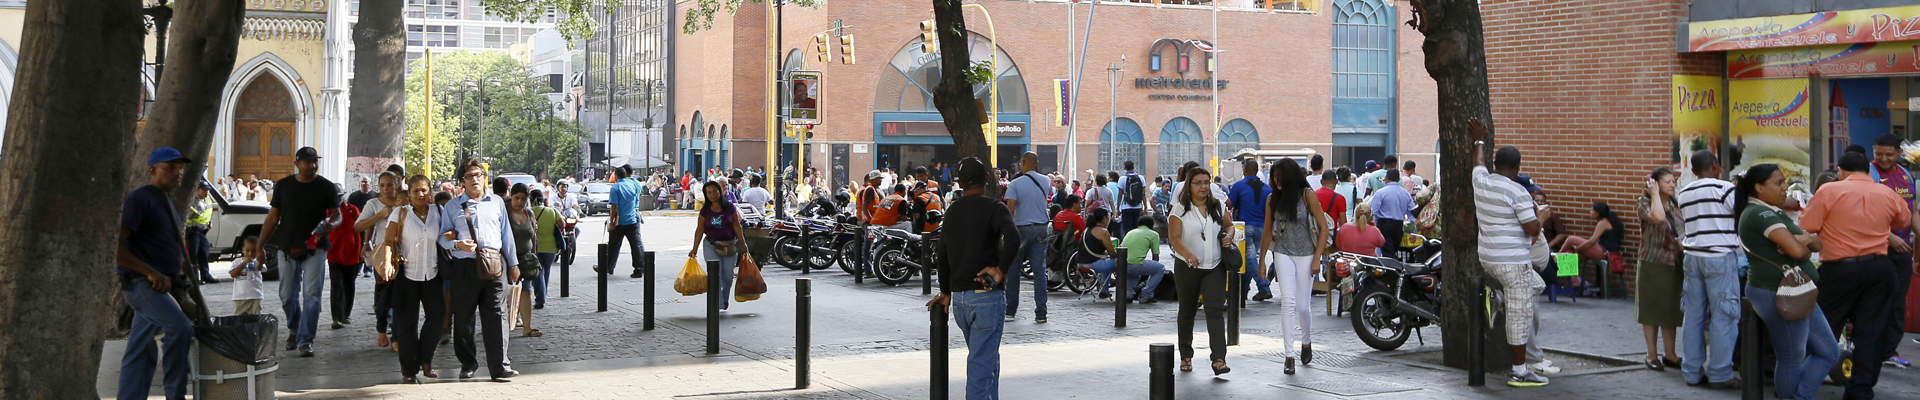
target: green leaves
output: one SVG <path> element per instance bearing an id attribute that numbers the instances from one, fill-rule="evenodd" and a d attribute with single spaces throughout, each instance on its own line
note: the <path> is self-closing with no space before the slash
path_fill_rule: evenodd
<path id="1" fill-rule="evenodd" d="M 988 60 L 980 60 L 972 62 L 965 72 L 966 77 L 968 82 L 975 85 L 983 85 L 991 83 L 994 77 L 994 72 L 992 68 L 992 62 Z"/>
<path id="2" fill-rule="evenodd" d="M 435 53 L 430 73 L 424 58 L 414 63 L 407 77 L 407 166 L 420 169 L 425 162 L 427 110 L 432 110 L 432 170 L 435 177 L 443 177 L 463 155 L 491 157 L 490 167 L 496 171 L 511 172 L 567 174 L 579 170 L 579 144 L 584 133 L 570 121 L 561 120 L 568 108 L 564 104 L 557 108 L 548 96 L 549 89 L 543 80 L 534 78 L 527 67 L 502 52 L 455 52 Z M 427 102 L 427 75 L 432 77 L 432 103 Z"/>

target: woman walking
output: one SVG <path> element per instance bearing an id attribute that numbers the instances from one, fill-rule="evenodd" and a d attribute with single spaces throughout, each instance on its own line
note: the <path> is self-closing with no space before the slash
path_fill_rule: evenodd
<path id="1" fill-rule="evenodd" d="M 1324 255 L 1330 222 L 1315 193 L 1311 189 L 1300 166 L 1289 159 L 1272 164 L 1269 172 L 1276 190 L 1270 195 L 1255 265 L 1261 265 L 1270 260 L 1275 268 L 1275 277 L 1282 302 L 1281 332 L 1284 339 L 1285 374 L 1293 374 L 1296 356 L 1304 365 L 1312 362 L 1310 315 L 1308 309 L 1312 303 L 1313 274 L 1318 274 L 1320 256 Z M 1254 268 L 1257 275 L 1264 279 L 1266 268 Z M 1297 337 L 1301 345 L 1297 351 L 1294 345 Z M 1273 252 L 1275 256 L 1266 259 L 1267 252 Z"/>
<path id="2" fill-rule="evenodd" d="M 1225 238 L 1224 206 L 1213 195 L 1212 175 L 1207 169 L 1196 166 L 1184 172 L 1185 183 L 1169 220 L 1170 247 L 1177 257 L 1175 267 L 1175 281 L 1179 302 L 1177 318 L 1178 341 L 1182 358 L 1181 371 L 1192 372 L 1194 316 L 1204 299 L 1211 365 L 1216 375 L 1230 372 L 1225 360 L 1226 341 L 1223 315 L 1226 307 L 1227 272 L 1218 267 Z"/>
<path id="3" fill-rule="evenodd" d="M 407 179 L 407 192 L 412 202 L 393 211 L 383 242 L 394 247 L 397 258 L 397 274 L 390 282 L 390 305 L 393 313 L 392 340 L 397 349 L 404 383 L 417 383 L 416 373 L 433 379 L 438 377 L 430 365 L 436 347 L 432 341 L 442 336 L 447 309 L 443 282 L 438 273 L 440 269 L 439 245 L 442 209 L 433 203 L 434 193 L 425 175 L 414 175 Z M 419 315 L 424 309 L 425 317 Z"/>
<path id="4" fill-rule="evenodd" d="M 517 321 L 523 328 L 523 337 L 540 337 L 542 332 L 532 326 L 532 282 L 539 278 L 541 271 L 539 259 L 535 254 L 537 247 L 536 241 L 537 233 L 535 217 L 532 212 L 529 188 L 524 184 L 514 184 L 509 190 L 508 212 L 510 229 L 515 242 L 515 250 L 517 254 L 513 255 L 518 261 L 519 281 L 508 281 L 507 327 L 509 331 Z"/>
<path id="5" fill-rule="evenodd" d="M 540 269 L 535 278 L 526 278 L 534 295 L 532 309 L 543 309 L 547 296 L 548 282 L 550 281 L 552 265 L 557 261 L 565 243 L 563 234 L 565 219 L 560 210 L 554 208 L 537 206 L 532 209 L 536 225 L 537 235 L 535 241 L 537 245 L 536 254 Z M 546 198 L 544 193 L 538 190 L 530 192 L 537 201 Z"/>
<path id="6" fill-rule="evenodd" d="M 1749 169 L 1736 187 L 1735 213 L 1739 215 L 1736 230 L 1748 257 L 1752 261 L 1746 291 L 1753 307 L 1770 332 L 1776 360 L 1774 376 L 1777 395 L 1784 399 L 1814 399 L 1824 377 L 1838 361 L 1839 353 L 1836 339 L 1824 314 L 1816 304 L 1808 317 L 1795 321 L 1786 320 L 1776 304 L 1776 296 L 1782 282 L 1784 269 L 1798 269 L 1810 280 L 1818 280 L 1818 272 L 1809 261 L 1810 254 L 1821 250 L 1822 244 L 1819 237 L 1805 232 L 1779 207 L 1787 202 L 1785 179 L 1777 164 L 1759 164 Z"/>
<path id="7" fill-rule="evenodd" d="M 705 260 L 719 263 L 718 270 L 708 272 L 720 274 L 719 287 L 707 289 L 720 291 L 719 309 L 723 311 L 727 310 L 730 300 L 730 291 L 734 274 L 740 255 L 745 251 L 745 245 L 738 235 L 745 230 L 741 227 L 741 219 L 737 208 L 728 202 L 707 202 L 700 208 L 699 217 L 694 234 L 694 248 L 689 251 L 688 258 L 697 258 L 703 248 Z M 716 182 L 708 181 L 702 185 L 702 192 L 706 198 L 719 199 L 722 195 L 722 191 Z"/>
<path id="8" fill-rule="evenodd" d="M 1679 368 L 1679 355 L 1676 351 L 1676 331 L 1683 321 L 1680 305 L 1683 275 L 1680 267 L 1681 247 L 1678 235 L 1683 221 L 1679 216 L 1679 209 L 1675 196 L 1678 175 L 1668 168 L 1662 167 L 1651 172 L 1644 195 L 1636 199 L 1636 211 L 1642 223 L 1642 241 L 1636 279 L 1638 291 L 1635 297 L 1636 321 L 1642 325 L 1647 349 L 1645 364 L 1647 368 L 1658 371 L 1668 367 Z M 1664 337 L 1664 354 L 1656 349 L 1656 341 Z"/>

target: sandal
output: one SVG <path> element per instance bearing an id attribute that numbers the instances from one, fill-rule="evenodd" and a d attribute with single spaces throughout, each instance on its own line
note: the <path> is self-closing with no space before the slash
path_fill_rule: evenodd
<path id="1" fill-rule="evenodd" d="M 1223 359 L 1219 360 L 1213 360 L 1212 364 L 1212 368 L 1216 376 L 1231 372 L 1231 368 L 1228 367 Z"/>
<path id="2" fill-rule="evenodd" d="M 1191 357 L 1182 359 L 1180 370 L 1183 372 L 1190 372 L 1193 370 L 1191 361 Z"/>
<path id="3" fill-rule="evenodd" d="M 542 336 L 542 332 L 537 329 L 528 328 L 527 330 L 523 331 L 523 337 L 538 337 Z"/>
<path id="4" fill-rule="evenodd" d="M 389 337 L 384 333 L 380 333 L 377 339 L 377 347 L 389 347 L 391 343 Z"/>

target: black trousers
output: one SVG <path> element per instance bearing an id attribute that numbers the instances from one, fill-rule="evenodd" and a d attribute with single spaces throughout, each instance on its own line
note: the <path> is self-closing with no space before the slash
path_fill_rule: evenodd
<path id="1" fill-rule="evenodd" d="M 1194 318 L 1204 299 L 1206 322 L 1209 336 L 1210 360 L 1224 360 L 1226 353 L 1226 332 L 1224 316 L 1227 298 L 1225 291 L 1227 287 L 1226 276 L 1228 272 L 1221 268 L 1203 269 L 1193 268 L 1181 260 L 1176 260 L 1174 274 L 1179 303 L 1177 321 L 1178 343 L 1182 358 L 1192 358 L 1195 352 L 1192 346 Z"/>
<path id="2" fill-rule="evenodd" d="M 1381 218 L 1377 218 L 1377 226 L 1379 230 L 1386 242 L 1385 246 L 1379 248 L 1383 257 L 1399 259 L 1399 254 L 1404 237 L 1404 221 L 1400 220 Z"/>
<path id="3" fill-rule="evenodd" d="M 423 364 L 431 364 L 437 345 L 436 341 L 443 333 L 443 327 L 440 322 L 445 316 L 446 305 L 443 279 L 438 277 L 427 281 L 413 281 L 400 276 L 384 285 L 389 288 L 394 323 L 392 339 L 398 346 L 398 359 L 404 376 L 416 376 Z M 420 316 L 423 310 L 426 316 Z"/>
<path id="4" fill-rule="evenodd" d="M 627 241 L 632 259 L 631 265 L 635 275 L 642 273 L 642 261 L 644 248 L 642 244 L 638 229 L 638 224 L 615 226 L 609 235 L 609 244 L 617 247 L 623 240 Z M 617 251 L 612 251 L 607 262 L 609 269 L 604 272 L 611 275 L 614 271 L 612 266 L 617 262 L 619 257 Z"/>
<path id="5" fill-rule="evenodd" d="M 1138 224 L 1138 220 L 1142 212 L 1142 208 L 1135 208 L 1131 209 L 1123 209 L 1120 213 L 1120 221 L 1118 226 L 1121 230 L 1117 231 L 1123 235 L 1127 232 L 1131 232 Z"/>
<path id="6" fill-rule="evenodd" d="M 1890 306 L 1890 319 L 1887 325 L 1886 349 L 1890 357 L 1898 354 L 1897 349 L 1905 333 L 1904 329 L 1906 322 L 1905 316 L 1911 278 L 1913 274 L 1913 253 L 1895 253 L 1890 251 L 1889 254 L 1895 275 L 1893 282 L 1892 304 Z"/>
<path id="7" fill-rule="evenodd" d="M 373 306 L 376 325 L 376 331 L 379 333 L 390 333 L 389 324 L 392 318 L 391 313 L 392 308 L 391 293 L 392 282 L 376 282 L 374 291 L 375 298 Z"/>
<path id="8" fill-rule="evenodd" d="M 487 351 L 487 367 L 492 377 L 505 378 L 506 362 L 503 310 L 503 287 L 498 279 L 482 280 L 477 278 L 477 260 L 470 258 L 454 258 L 443 272 L 450 284 L 455 352 L 462 364 L 462 371 L 478 370 L 474 340 L 475 318 L 477 311 L 484 345 Z"/>
<path id="9" fill-rule="evenodd" d="M 1865 400 L 1874 398 L 1873 386 L 1877 384 L 1883 361 L 1888 358 L 1886 335 L 1890 314 L 1895 275 L 1893 261 L 1885 255 L 1871 255 L 1842 260 L 1823 262 L 1819 270 L 1819 277 L 1816 283 L 1820 289 L 1818 303 L 1837 337 L 1849 321 L 1854 325 L 1849 338 L 1855 346 L 1851 359 L 1853 363 L 1852 379 L 1846 385 L 1845 398 Z"/>
<path id="10" fill-rule="evenodd" d="M 355 292 L 354 282 L 362 268 L 363 264 L 359 263 L 349 264 L 342 264 L 329 262 L 330 296 L 330 312 L 332 321 L 340 323 L 348 323 L 350 319 Z"/>

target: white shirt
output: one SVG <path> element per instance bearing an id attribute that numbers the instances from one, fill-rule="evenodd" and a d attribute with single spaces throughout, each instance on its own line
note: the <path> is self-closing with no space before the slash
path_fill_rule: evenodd
<path id="1" fill-rule="evenodd" d="M 1196 203 L 1193 207 L 1186 207 L 1176 200 L 1169 205 L 1173 212 L 1172 217 L 1181 220 L 1182 230 L 1178 232 L 1169 232 L 1170 236 L 1178 234 L 1183 246 L 1197 259 L 1183 259 L 1188 265 L 1198 269 L 1212 269 L 1218 266 L 1221 248 L 1220 236 L 1221 226 L 1219 221 L 1210 215 L 1203 204 Z"/>
<path id="2" fill-rule="evenodd" d="M 369 233 L 365 237 L 364 242 L 369 250 L 385 240 L 385 234 L 391 218 L 377 220 L 371 228 Z M 376 197 L 366 203 L 366 207 L 361 211 L 362 218 L 374 216 L 386 208 L 385 204 Z M 364 254 L 371 254 L 370 251 Z"/>
<path id="3" fill-rule="evenodd" d="M 243 276 L 233 276 L 233 286 L 231 296 L 231 300 L 237 301 L 242 300 L 260 300 L 264 298 L 263 290 L 264 282 L 261 271 L 264 267 L 254 260 L 245 258 L 237 258 L 229 265 L 248 265 Z"/>
<path id="4" fill-rule="evenodd" d="M 766 209 L 772 200 L 770 193 L 766 189 L 759 187 L 751 187 L 742 192 L 739 200 L 760 209 Z"/>
<path id="5" fill-rule="evenodd" d="M 554 208 L 559 208 L 563 216 L 578 218 L 578 200 L 579 196 L 570 193 L 566 196 L 562 197 L 555 197 L 552 201 Z"/>
<path id="6" fill-rule="evenodd" d="M 410 204 L 394 210 L 389 222 L 402 224 L 400 242 L 397 249 L 407 262 L 401 273 L 406 279 L 422 282 L 434 279 L 438 272 L 437 264 L 442 213 L 438 206 L 429 206 L 429 210 L 424 218 L 416 214 Z"/>

